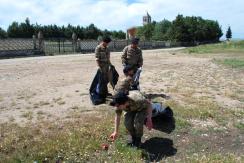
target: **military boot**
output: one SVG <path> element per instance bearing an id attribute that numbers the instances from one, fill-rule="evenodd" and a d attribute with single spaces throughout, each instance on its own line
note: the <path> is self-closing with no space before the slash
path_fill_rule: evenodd
<path id="1" fill-rule="evenodd" d="M 141 146 L 141 137 L 132 137 L 132 146 L 138 148 L 142 147 Z"/>

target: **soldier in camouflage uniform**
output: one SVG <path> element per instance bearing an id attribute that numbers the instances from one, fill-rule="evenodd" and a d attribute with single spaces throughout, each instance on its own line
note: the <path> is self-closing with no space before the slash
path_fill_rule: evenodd
<path id="1" fill-rule="evenodd" d="M 151 120 L 152 114 L 152 109 L 151 104 L 139 91 L 135 90 L 136 91 L 130 91 L 129 95 L 127 95 L 122 92 L 120 92 L 116 95 L 111 103 L 111 105 L 116 107 L 115 125 L 115 129 L 113 133 L 112 133 L 110 137 L 113 141 L 117 138 L 119 131 L 120 120 L 122 112 L 122 111 L 126 111 L 124 122 L 124 124 L 126 128 L 129 132 L 132 137 L 132 140 L 131 145 L 136 147 L 140 147 L 141 142 L 141 138 L 143 135 L 143 127 L 145 119 L 146 119 L 146 125 L 149 130 L 153 129 L 152 128 L 152 118 Z"/>
<path id="2" fill-rule="evenodd" d="M 123 71 L 125 75 L 125 77 L 120 80 L 119 81 L 115 87 L 114 92 L 114 97 L 117 93 L 122 92 L 126 94 L 128 94 L 131 86 L 132 86 L 133 82 L 133 78 L 134 72 L 133 67 L 128 65 L 128 66 L 125 67 Z"/>
<path id="3" fill-rule="evenodd" d="M 110 57 L 110 50 L 108 49 L 108 45 L 111 41 L 112 40 L 108 37 L 103 37 L 103 39 L 101 43 L 96 47 L 95 52 L 95 56 L 97 65 L 99 68 L 102 74 L 102 82 L 105 87 L 104 89 L 105 91 L 103 92 L 107 95 L 108 94 L 108 90 L 107 85 L 110 79 L 109 68 L 110 64 L 111 66 Z"/>
<path id="4" fill-rule="evenodd" d="M 143 63 L 142 51 L 141 50 L 138 46 L 139 40 L 139 38 L 133 38 L 131 41 L 131 45 L 126 46 L 123 50 L 123 53 L 121 57 L 123 66 L 127 66 L 128 65 L 132 66 L 135 72 L 136 72 L 138 68 L 142 67 Z M 133 84 L 139 85 L 139 83 L 135 83 Z"/>

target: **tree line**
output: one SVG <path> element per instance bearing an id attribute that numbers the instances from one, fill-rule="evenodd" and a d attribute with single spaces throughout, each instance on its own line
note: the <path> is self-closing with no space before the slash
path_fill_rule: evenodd
<path id="1" fill-rule="evenodd" d="M 155 21 L 149 24 L 137 28 L 137 34 L 141 39 L 146 40 L 167 40 L 185 42 L 194 42 L 215 41 L 219 41 L 220 37 L 223 35 L 222 30 L 218 22 L 216 21 L 210 20 L 206 20 L 200 17 L 192 16 L 188 16 L 184 17 L 183 15 L 178 15 L 172 22 L 168 20 L 165 19 L 159 22 L 155 22 Z"/>
<path id="2" fill-rule="evenodd" d="M 165 41 L 167 40 L 179 42 L 199 42 L 218 41 L 223 34 L 221 27 L 217 21 L 209 20 L 194 16 L 184 16 L 179 14 L 172 22 L 165 19 L 159 22 L 154 21 L 151 23 L 143 26 L 137 27 L 137 36 L 141 38 L 141 40 L 146 40 Z M 114 31 L 102 30 L 98 28 L 93 24 L 91 24 L 87 27 L 67 25 L 68 26 L 47 25 L 31 24 L 28 18 L 23 23 L 14 22 L 10 25 L 6 31 L 0 28 L 0 38 L 31 38 L 35 34 L 36 36 L 39 31 L 42 31 L 45 38 L 66 38 L 71 39 L 73 32 L 77 34 L 77 38 L 84 39 L 91 39 L 96 40 L 101 37 L 105 35 L 109 35 L 114 39 L 126 39 L 126 33 L 122 31 Z M 232 36 L 230 26 L 226 34 L 227 39 L 230 39 Z"/>
<path id="3" fill-rule="evenodd" d="M 39 31 L 42 31 L 44 38 L 66 38 L 70 39 L 71 38 L 73 33 L 76 33 L 77 37 L 77 38 L 84 39 L 97 39 L 105 35 L 109 35 L 110 36 L 114 39 L 124 39 L 126 38 L 126 34 L 122 30 L 118 31 L 100 30 L 102 29 L 97 28 L 94 24 L 90 24 L 90 25 L 86 27 L 79 26 L 73 26 L 69 24 L 67 26 L 47 25 L 43 25 L 43 26 L 36 23 L 37 24 L 31 24 L 29 18 L 26 18 L 25 22 L 20 23 L 16 22 L 11 23 L 6 31 L 0 28 L 0 38 L 32 38 L 33 34 L 37 35 Z"/>

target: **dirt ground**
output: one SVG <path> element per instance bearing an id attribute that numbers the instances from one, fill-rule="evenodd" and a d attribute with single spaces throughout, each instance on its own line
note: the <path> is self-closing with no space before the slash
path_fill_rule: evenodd
<path id="1" fill-rule="evenodd" d="M 24 58 L 0 60 L 0 123 L 12 121 L 22 124 L 30 121 L 35 122 L 37 118 L 45 118 L 51 120 L 67 118 L 71 109 L 82 108 L 84 112 L 95 111 L 100 106 L 94 106 L 90 103 L 88 92 L 90 84 L 96 72 L 97 68 L 94 59 L 94 54 L 87 54 L 85 55 L 76 55 L 54 56 L 28 58 Z M 185 103 L 181 98 L 185 91 L 190 92 L 190 96 L 197 97 L 208 97 L 214 99 L 220 106 L 240 109 L 244 109 L 244 101 L 231 98 L 228 94 L 234 91 L 243 91 L 244 87 L 244 73 L 219 66 L 213 63 L 211 57 L 195 57 L 183 54 L 177 51 L 179 49 L 163 49 L 159 50 L 147 50 L 143 51 L 144 61 L 143 71 L 141 77 L 141 90 L 146 93 L 165 93 L 172 98 L 180 102 Z M 121 53 L 111 53 L 111 60 L 122 77 L 122 69 L 120 57 Z"/>

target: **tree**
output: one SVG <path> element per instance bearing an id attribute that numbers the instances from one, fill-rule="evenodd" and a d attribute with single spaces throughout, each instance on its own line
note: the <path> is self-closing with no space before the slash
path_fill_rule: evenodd
<path id="1" fill-rule="evenodd" d="M 29 18 L 26 18 L 25 22 L 20 23 L 20 24 L 17 22 L 13 22 L 8 28 L 7 32 L 9 37 L 16 38 L 31 38 L 34 33 L 35 33 L 35 29 L 34 25 L 30 24 L 30 22 Z"/>
<path id="2" fill-rule="evenodd" d="M 153 32 L 152 39 L 155 40 L 160 41 L 169 40 L 169 35 L 170 29 L 172 25 L 171 22 L 165 19 L 164 20 L 158 23 L 155 23 L 155 27 Z"/>
<path id="3" fill-rule="evenodd" d="M 1 28 L 0 29 L 0 39 L 5 38 L 7 38 L 7 32 Z"/>
<path id="4" fill-rule="evenodd" d="M 221 28 L 218 23 L 217 21 L 209 20 L 205 20 L 200 17 L 193 17 L 195 16 L 189 17 L 183 17 L 183 15 L 178 15 L 174 21 L 172 23 L 172 27 L 170 30 L 170 35 L 171 40 L 183 42 L 194 42 L 199 41 L 197 42 L 208 41 L 219 41 L 219 39 L 223 34 Z"/>
<path id="5" fill-rule="evenodd" d="M 156 23 L 153 24 L 152 22 L 151 24 L 147 24 L 141 27 L 138 27 L 137 30 L 137 36 L 143 40 L 151 40 L 153 35 L 153 33 L 155 26 Z"/>
<path id="6" fill-rule="evenodd" d="M 229 25 L 227 32 L 226 31 L 226 36 L 227 40 L 230 40 L 232 37 L 232 32 L 230 27 Z"/>
<path id="7" fill-rule="evenodd" d="M 183 42 L 189 42 L 191 38 L 190 39 L 190 34 L 189 34 L 187 25 L 185 21 L 185 17 L 184 19 L 183 15 L 177 15 L 176 19 L 172 22 L 172 28 L 170 36 L 171 34 L 171 40 L 173 40 Z"/>

